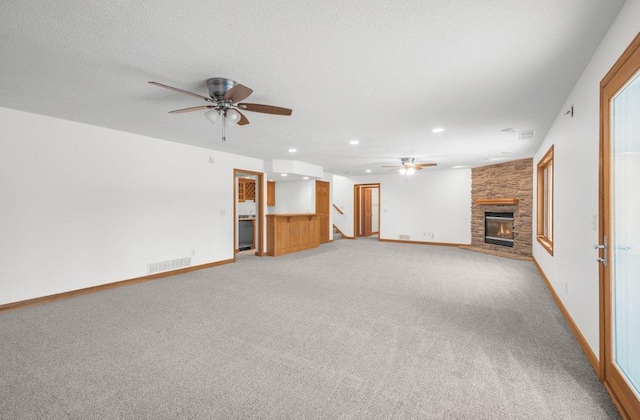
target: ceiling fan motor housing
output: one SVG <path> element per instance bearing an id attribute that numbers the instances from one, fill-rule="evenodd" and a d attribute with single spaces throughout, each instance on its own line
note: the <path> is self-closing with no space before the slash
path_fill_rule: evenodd
<path id="1" fill-rule="evenodd" d="M 410 167 L 414 165 L 414 162 L 415 158 L 411 157 L 403 157 L 405 158 L 401 158 L 401 164 L 406 167 Z"/>
<path id="2" fill-rule="evenodd" d="M 232 88 L 238 84 L 238 83 L 230 79 L 216 77 L 218 78 L 211 78 L 207 80 L 207 87 L 211 98 L 220 101 L 224 100 L 224 95 Z"/>

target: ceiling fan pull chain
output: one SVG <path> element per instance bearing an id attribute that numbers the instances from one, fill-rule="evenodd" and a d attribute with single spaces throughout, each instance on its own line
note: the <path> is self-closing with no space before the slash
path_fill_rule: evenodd
<path id="1" fill-rule="evenodd" d="M 226 122 L 226 112 L 224 112 L 223 115 L 223 120 L 221 126 L 222 124 L 222 141 L 225 142 L 226 142 L 225 130 Z"/>

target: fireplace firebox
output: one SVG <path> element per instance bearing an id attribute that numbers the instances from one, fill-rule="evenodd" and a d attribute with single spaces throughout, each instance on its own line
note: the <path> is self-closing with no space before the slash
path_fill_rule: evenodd
<path id="1" fill-rule="evenodd" d="M 485 212 L 485 243 L 493 244 L 501 246 L 510 247 L 514 247 L 514 213 L 498 212 Z"/>

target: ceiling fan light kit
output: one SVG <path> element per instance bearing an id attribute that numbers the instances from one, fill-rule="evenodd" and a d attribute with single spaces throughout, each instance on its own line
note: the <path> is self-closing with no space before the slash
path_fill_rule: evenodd
<path id="1" fill-rule="evenodd" d="M 220 117 L 221 111 L 217 109 L 213 109 L 208 111 L 204 114 L 207 119 L 212 123 L 215 123 L 219 118 Z"/>
<path id="2" fill-rule="evenodd" d="M 230 125 L 236 125 L 240 122 L 241 116 L 239 112 L 234 109 L 228 109 L 225 114 L 226 122 Z"/>
<path id="3" fill-rule="evenodd" d="M 204 116 L 214 124 L 219 118 L 221 114 L 223 116 L 222 133 L 222 141 L 226 140 L 224 129 L 226 124 L 243 126 L 249 124 L 249 120 L 245 116 L 239 109 L 246 111 L 278 115 L 292 115 L 292 109 L 278 107 L 270 105 L 247 103 L 239 103 L 252 94 L 253 90 L 230 79 L 217 77 L 208 79 L 206 83 L 209 93 L 209 97 L 204 96 L 167 85 L 149 80 L 150 84 L 190 96 L 201 99 L 209 103 L 208 105 L 197 106 L 175 110 L 168 112 L 173 114 L 197 111 L 209 109 Z"/>

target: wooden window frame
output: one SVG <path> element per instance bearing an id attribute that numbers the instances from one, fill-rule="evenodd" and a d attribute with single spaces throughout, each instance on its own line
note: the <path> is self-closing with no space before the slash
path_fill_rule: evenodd
<path id="1" fill-rule="evenodd" d="M 553 144 L 537 165 L 537 219 L 536 234 L 537 240 L 543 248 L 553 256 L 554 221 L 554 147 Z M 545 177 L 545 171 L 549 176 Z"/>

